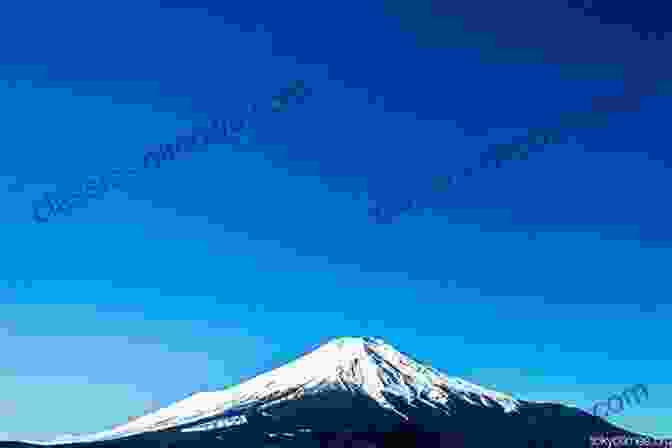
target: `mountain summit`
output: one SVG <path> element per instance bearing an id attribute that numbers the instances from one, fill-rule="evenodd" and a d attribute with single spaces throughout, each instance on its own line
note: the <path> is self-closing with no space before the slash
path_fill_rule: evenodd
<path id="1" fill-rule="evenodd" d="M 457 378 L 452 378 L 403 354 L 381 339 L 366 337 L 341 337 L 328 343 L 290 363 L 227 390 L 219 392 L 200 393 L 165 410 L 129 424 L 125 428 L 141 429 L 145 426 L 159 424 L 164 427 L 176 424 L 178 419 L 213 414 L 232 407 L 262 403 L 267 407 L 304 396 L 314 396 L 330 392 L 341 391 L 368 397 L 385 409 L 394 412 L 404 419 L 409 418 L 391 403 L 388 397 L 396 397 L 411 406 L 418 402 L 449 413 L 453 400 L 462 400 L 475 406 L 498 407 L 507 412 L 515 412 L 519 404 L 516 400 L 503 394 L 485 389 Z M 176 420 L 168 420 L 173 414 Z"/>
<path id="2" fill-rule="evenodd" d="M 557 404 L 526 402 L 447 375 L 404 354 L 380 339 L 367 337 L 342 337 L 331 341 L 290 363 L 223 391 L 199 393 L 172 405 L 109 430 L 87 436 L 65 437 L 41 445 L 75 444 L 132 448 L 153 445 L 176 448 L 197 443 L 203 448 L 229 442 L 226 446 L 265 447 L 270 446 L 313 447 L 322 446 L 329 441 L 350 446 L 358 440 L 361 446 L 378 447 L 403 442 L 402 446 L 472 447 L 503 445 L 523 448 L 561 446 L 574 447 L 589 446 L 590 437 L 635 436 L 581 410 Z"/>

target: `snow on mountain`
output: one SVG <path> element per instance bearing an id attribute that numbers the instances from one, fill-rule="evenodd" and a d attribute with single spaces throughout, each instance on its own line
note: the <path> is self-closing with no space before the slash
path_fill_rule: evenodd
<path id="1" fill-rule="evenodd" d="M 57 444 L 92 441 L 124 437 L 151 431 L 157 431 L 190 423 L 218 415 L 239 407 L 258 406 L 261 410 L 282 401 L 291 400 L 332 390 L 343 390 L 367 396 L 383 408 L 390 410 L 403 419 L 408 418 L 386 398 L 393 395 L 412 406 L 421 402 L 449 414 L 453 401 L 458 400 L 480 407 L 499 407 L 505 413 L 517 412 L 521 403 L 509 396 L 477 386 L 458 378 L 448 376 L 403 354 L 382 340 L 368 337 L 344 337 L 336 339 L 301 357 L 292 362 L 223 391 L 198 393 L 186 399 L 107 431 L 86 436 L 60 438 L 48 443 Z"/>

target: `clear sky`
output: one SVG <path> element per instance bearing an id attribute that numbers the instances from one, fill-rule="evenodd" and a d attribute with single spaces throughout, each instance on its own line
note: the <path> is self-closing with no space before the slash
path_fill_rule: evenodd
<path id="1" fill-rule="evenodd" d="M 46 439 L 60 434 L 99 431 L 202 390 L 219 389 L 281 365 L 338 336 L 374 335 L 450 374 L 525 399 L 561 402 L 586 409 L 638 382 L 649 386 L 649 399 L 608 419 L 617 425 L 657 437 L 672 436 L 672 356 L 669 345 L 671 252 L 669 116 L 672 72 L 668 64 L 671 40 L 642 40 L 639 29 L 658 29 L 655 17 L 599 8 L 590 16 L 559 1 L 490 4 L 482 0 L 414 3 L 413 9 L 382 1 L 346 2 L 334 10 L 317 2 L 223 2 L 217 7 L 204 0 L 90 2 L 67 0 L 59 2 L 4 2 L 0 12 L 0 64 L 1 157 L 0 308 L 0 438 Z M 314 93 L 303 105 L 289 104 L 288 111 L 251 118 L 248 145 L 211 145 L 208 151 L 180 156 L 158 168 L 142 169 L 143 152 L 209 119 L 242 118 L 249 103 L 267 105 L 291 79 L 303 79 Z M 92 177 L 130 166 L 139 168 L 137 176 L 87 206 L 36 224 L 31 205 L 46 192 L 70 192 Z M 565 141 L 530 154 L 529 160 L 504 162 L 501 168 L 478 169 L 441 192 L 432 189 L 437 176 L 458 175 L 492 145 L 524 137 L 530 128 L 557 128 Z M 374 222 L 367 214 L 372 202 L 392 209 L 412 198 L 427 211 L 402 216 L 387 224 Z M 637 26 L 616 25 L 619 14 L 637 19 Z"/>

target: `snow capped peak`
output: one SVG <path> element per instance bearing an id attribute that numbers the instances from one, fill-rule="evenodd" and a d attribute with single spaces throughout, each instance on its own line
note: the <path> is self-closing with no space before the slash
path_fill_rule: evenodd
<path id="1" fill-rule="evenodd" d="M 127 424 L 139 429 L 148 423 L 162 422 L 162 427 L 177 423 L 169 417 L 179 415 L 180 421 L 209 417 L 236 407 L 257 404 L 263 408 L 285 401 L 334 390 L 347 391 L 368 396 L 383 407 L 397 413 L 405 418 L 387 399 L 391 395 L 402 399 L 411 405 L 419 401 L 434 407 L 448 407 L 453 400 L 461 400 L 476 406 L 494 407 L 499 405 L 506 413 L 517 410 L 518 402 L 509 396 L 485 389 L 457 378 L 452 378 L 403 354 L 380 338 L 364 337 L 341 337 L 332 340 L 312 351 L 287 364 L 235 386 L 222 391 L 197 394 L 156 413 Z"/>
<path id="2" fill-rule="evenodd" d="M 499 406 L 506 412 L 516 411 L 519 405 L 518 401 L 507 395 L 486 389 L 458 378 L 450 377 L 402 353 L 382 339 L 367 337 L 346 337 L 334 339 L 316 351 L 337 360 L 338 381 L 359 389 L 374 399 L 383 407 L 398 412 L 389 402 L 385 396 L 391 394 L 403 399 L 411 406 L 416 402 L 422 402 L 433 407 L 444 407 L 457 399 L 467 402 L 473 405 L 490 407 Z"/>
<path id="3" fill-rule="evenodd" d="M 138 418 L 111 430 L 89 436 L 86 440 L 99 440 L 122 437 L 150 431 L 156 431 L 195 422 L 240 408 L 251 406 L 263 411 L 279 403 L 334 391 L 343 391 L 372 399 L 380 406 L 407 420 L 406 415 L 388 399 L 393 396 L 412 406 L 422 403 L 450 414 L 453 403 L 457 400 L 481 407 L 499 407 L 505 412 L 516 412 L 521 404 L 513 398 L 446 375 L 405 355 L 381 339 L 369 337 L 341 337 L 332 340 L 312 351 L 287 364 L 222 391 L 198 393 L 148 415 Z"/>

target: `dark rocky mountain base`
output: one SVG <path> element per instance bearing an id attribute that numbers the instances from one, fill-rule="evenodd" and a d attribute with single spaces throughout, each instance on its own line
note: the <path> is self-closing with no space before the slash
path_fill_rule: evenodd
<path id="1" fill-rule="evenodd" d="M 409 417 L 409 421 L 404 421 L 394 413 L 384 410 L 367 400 L 334 393 L 333 396 L 298 400 L 264 409 L 239 409 L 238 414 L 246 416 L 249 423 L 224 430 L 184 432 L 177 428 L 108 441 L 49 446 L 54 447 L 91 448 L 360 448 L 414 447 L 459 448 L 574 448 L 591 447 L 591 437 L 639 436 L 618 428 L 599 418 L 579 410 L 559 405 L 545 405 L 526 403 L 519 413 L 503 414 L 499 408 L 483 408 L 459 404 L 453 410 L 454 414 L 448 416 L 428 406 L 411 407 L 402 403 L 394 404 Z M 0 442 L 0 448 L 32 448 L 46 446 L 14 442 Z"/>

